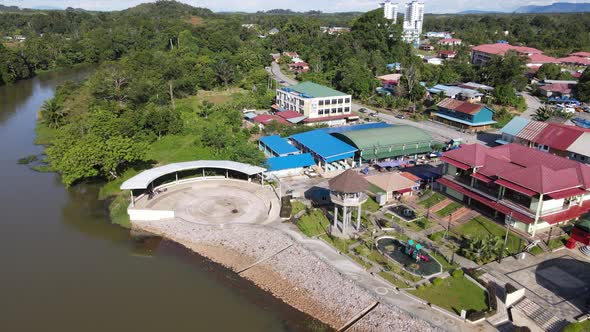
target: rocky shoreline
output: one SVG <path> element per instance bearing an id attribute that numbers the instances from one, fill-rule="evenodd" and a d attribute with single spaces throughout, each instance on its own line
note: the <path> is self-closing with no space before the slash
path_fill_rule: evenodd
<path id="1" fill-rule="evenodd" d="M 168 221 L 150 221 L 134 222 L 133 228 L 152 233 L 174 241 L 201 255 L 206 257 L 235 271 L 239 271 L 261 260 L 265 261 L 239 274 L 292 306 L 335 328 L 339 328 L 377 300 L 374 296 L 340 273 L 334 268 L 317 257 L 281 231 L 269 227 L 241 226 L 236 225 L 221 227 L 206 226 L 177 220 Z M 397 308 L 381 302 L 376 308 L 353 325 L 352 331 L 434 331 L 438 330 L 424 321 L 414 318 Z M 278 251 L 287 247 L 284 251 L 274 255 Z"/>

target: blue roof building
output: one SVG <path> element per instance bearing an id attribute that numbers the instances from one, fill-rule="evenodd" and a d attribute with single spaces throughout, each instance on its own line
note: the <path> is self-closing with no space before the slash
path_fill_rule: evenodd
<path id="1" fill-rule="evenodd" d="M 277 156 L 279 157 L 291 155 L 301 153 L 298 149 L 291 145 L 287 139 L 283 138 L 278 135 L 269 136 L 261 137 L 259 141 L 259 148 L 268 156 L 273 157 Z"/>
<path id="2" fill-rule="evenodd" d="M 466 102 L 457 100 L 451 98 L 447 98 L 436 105 L 438 110 L 433 113 L 434 119 L 448 125 L 471 131 L 477 131 L 486 130 L 496 123 L 493 119 L 494 111 L 486 105 Z"/>
<path id="3" fill-rule="evenodd" d="M 315 165 L 315 161 L 313 157 L 310 153 L 305 153 L 301 154 L 279 157 L 274 157 L 266 159 L 266 164 L 268 171 L 273 172 L 286 170 L 293 169 L 298 169 L 308 167 Z"/>
<path id="4" fill-rule="evenodd" d="M 319 163 L 320 167 L 323 166 L 326 171 L 332 169 L 327 164 L 343 160 L 351 159 L 351 164 L 354 163 L 354 157 L 357 150 L 356 148 L 336 138 L 323 130 L 314 130 L 307 132 L 293 135 L 290 137 L 302 151 L 311 153 L 315 160 Z"/>

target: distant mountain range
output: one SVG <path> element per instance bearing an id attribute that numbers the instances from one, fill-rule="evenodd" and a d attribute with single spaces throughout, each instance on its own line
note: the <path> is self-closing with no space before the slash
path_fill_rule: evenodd
<path id="1" fill-rule="evenodd" d="M 550 5 L 540 6 L 523 6 L 516 9 L 512 11 L 497 11 L 475 10 L 468 10 L 459 12 L 458 14 L 477 14 L 512 13 L 565 13 L 586 12 L 590 12 L 590 3 L 577 3 L 561 2 L 557 2 Z"/>
<path id="2" fill-rule="evenodd" d="M 563 13 L 586 12 L 590 12 L 590 3 L 575 3 L 561 2 L 557 2 L 550 5 L 542 6 L 522 6 L 515 10 L 516 13 Z"/>

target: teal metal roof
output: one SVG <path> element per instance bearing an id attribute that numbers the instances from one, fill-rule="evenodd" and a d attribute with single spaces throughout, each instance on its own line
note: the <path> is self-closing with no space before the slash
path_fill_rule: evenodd
<path id="1" fill-rule="evenodd" d="M 497 122 L 495 121 L 489 121 L 473 123 L 468 121 L 466 121 L 440 113 L 435 113 L 437 116 L 442 118 L 456 122 L 467 125 L 472 126 L 479 126 L 495 124 Z"/>
<path id="2" fill-rule="evenodd" d="M 304 82 L 296 85 L 290 86 L 282 89 L 285 91 L 294 91 L 307 96 L 314 98 L 332 97 L 339 96 L 348 96 L 347 94 L 333 89 L 328 87 L 311 82 Z"/>
<path id="3" fill-rule="evenodd" d="M 501 132 L 504 133 L 514 136 L 516 136 L 531 120 L 521 117 L 517 116 L 519 117 L 515 117 L 501 129 Z"/>

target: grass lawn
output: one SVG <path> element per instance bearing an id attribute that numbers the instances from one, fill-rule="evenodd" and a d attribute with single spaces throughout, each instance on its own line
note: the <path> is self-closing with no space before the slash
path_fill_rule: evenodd
<path id="1" fill-rule="evenodd" d="M 314 209 L 303 215 L 298 221 L 297 225 L 302 232 L 306 235 L 310 237 L 325 233 L 327 232 L 329 225 L 329 221 L 320 209 Z"/>
<path id="2" fill-rule="evenodd" d="M 437 286 L 432 285 L 412 291 L 410 293 L 438 306 L 460 315 L 461 310 L 474 310 L 479 311 L 487 309 L 486 298 L 486 292 L 465 277 L 450 277 L 443 280 L 443 283 Z"/>
<path id="3" fill-rule="evenodd" d="M 292 209 L 292 216 L 294 216 L 301 211 L 302 211 L 306 209 L 306 205 L 303 203 L 299 201 L 294 201 L 291 201 Z"/>
<path id="4" fill-rule="evenodd" d="M 435 213 L 440 217 L 444 217 L 448 216 L 458 210 L 462 207 L 462 204 L 461 204 L 457 202 L 453 202 L 451 203 Z"/>
<path id="5" fill-rule="evenodd" d="M 460 266 L 454 262 L 450 263 L 448 259 L 444 256 L 435 252 L 430 252 L 429 254 L 434 258 L 442 265 L 443 271 L 449 271 L 454 270 Z"/>
<path id="6" fill-rule="evenodd" d="M 432 221 L 426 218 L 420 218 L 414 221 L 408 222 L 406 222 L 395 216 L 392 216 L 391 221 L 400 225 L 416 232 L 419 232 L 429 228 L 433 225 Z"/>
<path id="7" fill-rule="evenodd" d="M 336 237 L 332 237 L 327 234 L 324 234 L 319 237 L 331 245 L 335 248 L 342 252 L 347 253 L 349 252 L 349 246 L 355 241 L 345 240 Z"/>
<path id="8" fill-rule="evenodd" d="M 462 225 L 452 228 L 452 232 L 473 239 L 480 237 L 493 236 L 504 238 L 506 232 L 505 228 L 499 225 L 493 221 L 482 216 L 479 216 Z M 512 233 L 509 233 L 507 242 L 507 246 L 509 254 L 514 254 L 521 251 L 526 244 L 525 240 Z"/>
<path id="9" fill-rule="evenodd" d="M 565 327 L 562 331 L 565 332 L 590 332 L 590 320 L 584 320 L 586 321 L 571 323 Z"/>
<path id="10" fill-rule="evenodd" d="M 547 246 L 551 249 L 556 249 L 561 247 L 564 246 L 567 241 L 569 237 L 567 236 L 561 236 L 563 237 L 552 238 L 549 242 Z"/>
<path id="11" fill-rule="evenodd" d="M 440 194 L 435 192 L 434 194 L 427 198 L 419 202 L 419 204 L 427 208 L 430 207 L 431 207 L 444 200 L 445 198 L 444 196 Z"/>
<path id="12" fill-rule="evenodd" d="M 399 287 L 400 288 L 406 288 L 410 287 L 408 283 L 397 278 L 391 274 L 384 271 L 382 271 L 377 274 L 395 286 Z"/>
<path id="13" fill-rule="evenodd" d="M 366 202 L 362 204 L 362 210 L 368 212 L 377 212 L 380 208 L 379 204 L 373 199 L 374 198 L 369 197 Z"/>
<path id="14" fill-rule="evenodd" d="M 536 247 L 531 248 L 529 251 L 530 254 L 535 255 L 535 256 L 543 253 L 545 251 L 538 246 L 534 246 Z"/>

